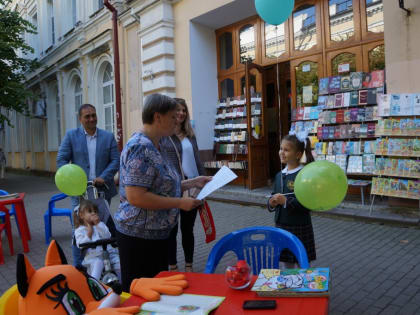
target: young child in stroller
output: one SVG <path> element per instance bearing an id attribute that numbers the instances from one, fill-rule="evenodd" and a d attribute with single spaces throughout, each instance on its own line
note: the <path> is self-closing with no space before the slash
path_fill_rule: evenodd
<path id="1" fill-rule="evenodd" d="M 98 213 L 98 209 L 96 205 L 90 201 L 82 199 L 80 202 L 79 209 L 74 212 L 75 236 L 76 245 L 80 248 L 80 244 L 97 241 L 98 240 L 111 238 L 111 234 L 107 226 L 102 222 L 100 220 Z M 88 274 L 101 281 L 101 275 L 104 268 L 103 254 L 103 250 L 102 246 L 98 246 L 95 248 L 89 248 L 85 250 L 84 257 L 82 263 L 87 269 Z M 118 250 L 110 245 L 107 245 L 107 251 L 109 255 L 113 271 L 117 274 L 118 278 L 121 279 L 120 263 Z"/>

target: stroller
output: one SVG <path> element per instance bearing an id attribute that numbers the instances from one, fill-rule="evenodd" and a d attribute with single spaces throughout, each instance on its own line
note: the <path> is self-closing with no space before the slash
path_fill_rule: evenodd
<path id="1" fill-rule="evenodd" d="M 73 251 L 73 255 L 75 255 L 75 250 L 80 253 L 75 257 L 80 257 L 80 262 L 77 258 L 77 264 L 75 261 L 75 264 L 79 265 L 83 259 L 85 255 L 88 248 L 95 248 L 98 246 L 102 246 L 103 250 L 104 270 L 108 272 L 108 274 L 111 270 L 116 277 L 115 273 L 112 269 L 111 264 L 108 269 L 104 262 L 107 261 L 110 263 L 109 254 L 106 249 L 108 244 L 111 244 L 111 246 L 116 247 L 116 242 L 114 238 L 115 234 L 115 226 L 110 210 L 109 205 L 106 199 L 103 191 L 98 191 L 98 190 L 92 181 L 88 181 L 86 191 L 81 197 L 91 202 L 96 205 L 98 209 L 98 213 L 100 221 L 106 224 L 111 233 L 111 239 L 105 239 L 94 242 L 85 243 L 80 245 L 80 250 L 77 249 L 76 240 L 74 234 L 72 242 L 74 250 Z M 106 275 L 103 271 L 102 279 Z M 104 188 L 108 188 L 106 184 Z M 116 279 L 118 280 L 118 276 Z"/>
<path id="2" fill-rule="evenodd" d="M 88 181 L 86 191 L 83 195 L 83 198 L 90 201 L 95 204 L 98 208 L 100 221 L 104 222 L 108 227 L 113 237 L 115 236 L 115 225 L 111 214 L 109 205 L 105 197 L 105 193 L 102 191 L 98 191 L 97 187 L 93 183 L 93 181 Z M 104 184 L 106 189 L 108 189 L 108 185 Z"/>
<path id="3" fill-rule="evenodd" d="M 95 248 L 98 246 L 102 246 L 103 251 L 102 253 L 102 257 L 104 264 L 104 269 L 103 269 L 100 281 L 106 285 L 111 286 L 116 283 L 119 283 L 119 279 L 115 271 L 113 270 L 111 262 L 109 252 L 106 250 L 109 243 L 113 248 L 117 247 L 115 238 L 110 238 L 108 239 L 103 239 L 92 242 L 83 243 L 79 245 L 82 250 L 83 255 L 88 248 Z"/>

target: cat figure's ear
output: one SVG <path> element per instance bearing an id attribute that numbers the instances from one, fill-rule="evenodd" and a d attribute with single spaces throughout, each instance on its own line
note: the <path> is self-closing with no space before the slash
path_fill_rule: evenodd
<path id="1" fill-rule="evenodd" d="M 17 284 L 18 290 L 21 296 L 24 297 L 27 295 L 28 290 L 30 281 L 35 272 L 35 270 L 25 255 L 21 254 L 18 254 L 17 261 L 17 267 L 16 271 L 17 275 Z"/>
<path id="2" fill-rule="evenodd" d="M 61 265 L 65 265 L 67 264 L 67 260 L 63 251 L 59 245 L 55 240 L 52 240 L 48 248 L 45 260 L 45 266 Z"/>

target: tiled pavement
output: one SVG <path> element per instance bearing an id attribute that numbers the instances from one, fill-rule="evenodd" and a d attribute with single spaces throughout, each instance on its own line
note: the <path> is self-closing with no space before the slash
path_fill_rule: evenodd
<path id="1" fill-rule="evenodd" d="M 330 304 L 330 314 L 420 314 L 420 229 L 364 223 L 359 221 L 313 216 L 313 221 L 316 240 L 318 260 L 312 265 L 317 266 L 329 266 L 332 271 L 332 286 Z M 46 250 L 44 235 L 43 216 L 49 197 L 56 192 L 52 178 L 8 174 L 8 178 L 0 182 L 0 188 L 11 192 L 26 191 L 25 204 L 32 235 L 32 239 L 29 244 L 30 250 L 28 257 L 36 269 L 42 266 Z M 217 239 L 233 230 L 253 225 L 272 225 L 272 214 L 257 206 L 245 206 L 216 202 L 210 202 L 217 230 Z M 15 268 L 16 256 L 10 256 L 6 239 L 4 235 L 2 245 L 6 263 L 0 266 L 0 294 L 15 283 L 16 273 Z M 63 248 L 69 261 L 71 261 L 70 240 L 71 230 L 68 218 L 57 217 L 53 219 L 53 234 Z M 195 227 L 196 247 L 194 265 L 195 271 L 202 272 L 209 252 L 215 242 L 206 245 L 201 225 L 198 221 Z M 21 252 L 22 246 L 14 223 L 13 222 L 14 250 Z M 222 272 L 225 266 L 234 261 L 233 255 L 226 255 L 215 272 Z M 117 208 L 118 199 L 114 198 L 111 209 Z M 62 201 L 61 206 L 69 206 L 69 201 Z M 181 262 L 181 251 L 177 254 Z M 184 263 L 179 263 L 181 270 Z"/>

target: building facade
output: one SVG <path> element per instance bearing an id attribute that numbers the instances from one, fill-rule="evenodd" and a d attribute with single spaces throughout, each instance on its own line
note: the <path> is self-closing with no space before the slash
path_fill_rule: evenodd
<path id="1" fill-rule="evenodd" d="M 36 26 L 38 34 L 25 34 L 25 39 L 34 49 L 34 54 L 27 57 L 36 58 L 43 64 L 36 72 L 27 74 L 27 86 L 37 95 L 37 100 L 27 100 L 33 117 L 27 117 L 11 112 L 7 113 L 15 128 L 6 126 L 0 133 L 1 146 L 6 150 L 8 167 L 20 169 L 55 172 L 57 151 L 65 132 L 80 125 L 77 115 L 80 104 L 89 103 L 96 107 L 98 116 L 98 127 L 112 132 L 116 135 L 116 117 L 114 68 L 111 13 L 104 7 L 103 0 L 75 0 L 63 1 L 41 0 L 15 0 L 9 8 L 19 11 L 23 17 Z M 141 126 L 141 108 L 144 96 L 158 91 L 175 97 L 175 78 L 172 3 L 168 1 L 152 0 L 130 1 L 115 0 L 110 2 L 118 11 L 118 26 L 122 103 L 123 141 Z"/>
<path id="2" fill-rule="evenodd" d="M 209 159 L 237 161 L 241 159 L 241 154 L 227 154 L 214 157 L 214 143 L 217 100 L 243 96 L 248 80 L 252 90 L 263 94 L 266 112 L 263 119 L 268 131 L 268 140 L 260 144 L 266 148 L 257 152 L 252 158 L 244 157 L 248 164 L 266 164 L 265 168 L 250 169 L 241 183 L 252 186 L 252 177 L 267 171 L 266 179 L 272 177 L 280 167 L 278 157 L 279 135 L 288 133 L 291 123 L 291 112 L 296 107 L 316 105 L 317 101 L 319 78 L 337 75 L 342 71 L 341 66 L 346 66 L 349 72 L 359 71 L 368 72 L 385 69 L 387 93 L 411 93 L 420 91 L 420 84 L 416 79 L 419 63 L 419 40 L 414 38 L 420 19 L 419 15 L 420 5 L 417 1 L 404 1 L 411 14 L 399 8 L 399 1 L 363 0 L 296 0 L 294 11 L 287 21 L 277 27 L 267 24 L 257 15 L 253 0 L 199 2 L 186 0 L 174 3 L 175 36 L 176 94 L 184 96 L 192 106 L 200 148 L 207 151 Z M 262 71 L 251 70 L 246 80 L 245 61 L 257 64 Z"/>
<path id="3" fill-rule="evenodd" d="M 398 6 L 398 0 L 296 0 L 294 12 L 288 21 L 276 28 L 265 24 L 256 14 L 253 0 L 215 0 L 211 1 L 183 0 L 178 1 L 160 0 L 110 1 L 118 9 L 123 130 L 123 142 L 141 126 L 141 110 L 143 98 L 150 93 L 158 92 L 185 98 L 190 107 L 199 147 L 205 159 L 211 159 L 214 142 L 214 125 L 217 100 L 223 97 L 244 95 L 245 60 L 250 60 L 266 69 L 265 77 L 274 82 L 276 77 L 280 77 L 283 90 L 280 102 L 295 107 L 303 102 L 303 82 L 308 68 L 319 77 L 334 75 L 341 63 L 348 63 L 352 71 L 368 71 L 385 67 L 388 93 L 420 92 L 420 84 L 417 75 L 420 69 L 420 43 L 415 34 L 420 25 L 420 4 L 415 0 L 406 0 L 404 5 L 412 11 L 409 17 Z M 53 1 L 49 0 L 15 0 L 12 5 L 38 28 L 38 35 L 27 35 L 27 40 L 35 50 L 35 56 L 44 64 L 36 73 L 28 74 L 28 86 L 39 95 L 39 100 L 30 104 L 34 115 L 42 118 L 30 118 L 10 113 L 12 121 L 17 128 L 4 128 L 1 140 L 8 155 L 8 167 L 55 172 L 55 160 L 57 149 L 66 130 L 77 127 L 76 109 L 83 103 L 91 103 L 97 107 L 99 127 L 115 132 L 114 65 L 113 61 L 111 16 L 100 0 Z M 254 72 L 250 77 L 256 91 L 263 89 L 259 74 Z M 281 109 L 278 105 L 272 108 L 269 117 L 276 119 Z M 277 157 L 277 147 L 273 143 L 266 154 Z M 279 115 L 287 122 L 289 117 L 286 112 Z M 288 129 L 285 122 L 281 128 Z M 275 121 L 266 124 L 276 125 Z"/>

